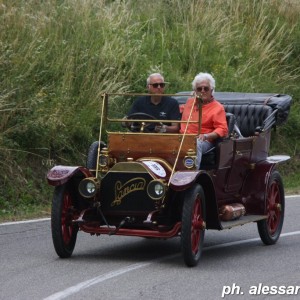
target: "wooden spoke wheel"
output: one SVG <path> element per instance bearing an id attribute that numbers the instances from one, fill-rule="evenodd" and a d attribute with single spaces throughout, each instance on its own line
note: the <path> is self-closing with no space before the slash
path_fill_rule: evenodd
<path id="1" fill-rule="evenodd" d="M 282 228 L 284 219 L 285 202 L 283 185 L 281 177 L 278 171 L 274 171 L 270 177 L 268 185 L 266 200 L 266 209 L 267 219 L 257 222 L 258 229 L 261 240 L 267 245 L 271 245 L 276 243 L 281 233 Z"/>
<path id="2" fill-rule="evenodd" d="M 188 190 L 184 192 L 183 201 L 182 221 L 181 238 L 181 246 L 184 260 L 187 266 L 195 266 L 199 262 L 202 252 L 205 230 L 205 198 L 204 193 L 202 188 L 200 184 L 196 184 Z"/>
<path id="3" fill-rule="evenodd" d="M 72 222 L 74 215 L 74 202 L 71 194 L 67 189 L 66 185 L 62 185 L 55 188 L 54 195 L 52 203 L 51 222 L 52 238 L 55 250 L 59 257 L 64 258 L 70 257 L 72 255 L 76 242 L 78 230 L 78 226 Z"/>

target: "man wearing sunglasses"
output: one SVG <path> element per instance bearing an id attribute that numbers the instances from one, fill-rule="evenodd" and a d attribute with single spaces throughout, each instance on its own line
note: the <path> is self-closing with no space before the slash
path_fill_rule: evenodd
<path id="1" fill-rule="evenodd" d="M 194 79 L 192 83 L 192 87 L 196 97 L 189 98 L 184 106 L 182 117 L 182 121 L 199 121 L 199 100 L 202 104 L 201 130 L 197 140 L 197 168 L 200 168 L 202 153 L 205 153 L 214 147 L 217 139 L 227 136 L 228 132 L 225 109 L 222 104 L 215 100 L 213 94 L 215 87 L 215 80 L 210 73 L 199 73 Z M 182 123 L 180 131 L 181 133 L 198 134 L 199 130 L 199 123 L 190 123 L 192 124 Z"/>
<path id="2" fill-rule="evenodd" d="M 167 96 L 163 96 L 165 88 L 165 84 L 164 77 L 159 73 L 152 73 L 147 79 L 147 88 L 149 95 L 140 97 L 136 99 L 131 108 L 128 115 L 135 113 L 145 113 L 152 116 L 156 119 L 161 120 L 163 124 L 163 120 L 180 120 L 181 116 L 180 117 L 179 105 L 177 101 L 173 98 Z M 179 131 L 179 123 L 168 123 L 159 125 L 153 123 L 148 127 L 148 131 L 153 132 L 171 133 L 175 133 Z"/>

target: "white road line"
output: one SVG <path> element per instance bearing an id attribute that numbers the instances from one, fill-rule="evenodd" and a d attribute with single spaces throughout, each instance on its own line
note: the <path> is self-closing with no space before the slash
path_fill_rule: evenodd
<path id="1" fill-rule="evenodd" d="M 146 267 L 157 262 L 178 257 L 180 253 L 173 255 L 165 256 L 161 258 L 142 263 L 133 264 L 115 271 L 110 272 L 106 274 L 100 275 L 89 280 L 79 283 L 64 290 L 51 295 L 43 300 L 59 300 L 64 299 L 76 293 L 81 291 L 94 285 L 115 277 L 119 276 L 132 271 Z M 232 242 L 217 245 L 208 247 L 204 247 L 205 252 L 207 250 L 215 249 L 237 245 L 248 243 L 261 240 L 259 238 L 250 239 Z M 285 233 L 280 235 L 280 238 L 296 235 L 300 235 L 300 231 L 296 231 L 292 232 Z"/>
<path id="2" fill-rule="evenodd" d="M 0 226 L 13 225 L 23 224 L 28 223 L 32 223 L 39 222 L 48 221 L 51 219 L 49 218 L 41 218 L 39 219 L 34 219 L 30 220 L 18 221 L 10 222 L 0 223 Z"/>
<path id="3" fill-rule="evenodd" d="M 125 273 L 145 267 L 146 267 L 152 263 L 151 261 L 149 262 L 130 265 L 124 268 L 102 275 L 93 278 L 89 280 L 85 281 L 73 286 L 66 289 L 62 291 L 49 296 L 49 297 L 43 299 L 46 300 L 53 300 L 64 299 L 67 297 L 91 286 L 112 278 L 119 276 Z"/>
<path id="4" fill-rule="evenodd" d="M 179 256 L 179 254 L 177 254 L 173 255 L 165 256 L 161 258 L 148 261 L 148 262 L 133 264 L 123 268 L 110 272 L 106 274 L 100 275 L 89 280 L 85 281 L 61 291 L 49 296 L 49 297 L 43 299 L 46 300 L 60 300 L 70 296 L 85 289 L 89 287 L 107 280 L 124 274 L 141 268 L 145 267 L 163 260 L 170 259 L 174 258 Z"/>
<path id="5" fill-rule="evenodd" d="M 288 199 L 293 198 L 299 198 L 300 196 L 300 195 L 287 195 L 289 196 L 285 195 L 286 200 L 288 197 Z"/>
<path id="6" fill-rule="evenodd" d="M 205 250 L 209 250 L 221 248 L 229 247 L 231 246 L 243 244 L 252 242 L 261 241 L 261 239 L 259 238 L 254 238 L 252 239 L 242 240 L 240 241 L 230 242 L 222 244 L 206 247 L 202 248 Z M 287 236 L 298 235 L 300 234 L 300 231 L 294 231 L 296 232 L 282 233 L 281 232 L 280 238 L 287 237 Z"/>

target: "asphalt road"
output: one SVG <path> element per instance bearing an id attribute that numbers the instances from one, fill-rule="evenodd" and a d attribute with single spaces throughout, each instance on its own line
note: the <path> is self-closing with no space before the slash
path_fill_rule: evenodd
<path id="1" fill-rule="evenodd" d="M 0 224 L 0 260 L 1 264 L 0 281 L 0 299 L 10 300 L 23 299 L 123 299 L 183 299 L 187 300 L 196 299 L 300 299 L 300 197 L 287 197 L 285 221 L 282 234 L 277 244 L 272 246 L 264 246 L 260 240 L 254 223 L 223 231 L 206 231 L 204 250 L 202 258 L 198 266 L 194 268 L 186 267 L 181 257 L 179 238 L 163 241 L 132 237 L 108 236 L 95 237 L 84 233 L 79 233 L 73 256 L 69 259 L 59 259 L 53 249 L 49 219 L 33 222 Z"/>

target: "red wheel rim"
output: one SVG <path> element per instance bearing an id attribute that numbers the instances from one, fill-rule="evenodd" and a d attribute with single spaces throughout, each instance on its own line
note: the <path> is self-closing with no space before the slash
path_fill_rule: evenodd
<path id="1" fill-rule="evenodd" d="M 269 187 L 267 203 L 267 209 L 268 217 L 267 221 L 270 234 L 272 234 L 273 235 L 276 231 L 280 223 L 281 217 L 281 195 L 278 183 L 274 180 Z"/>
<path id="2" fill-rule="evenodd" d="M 72 220 L 72 215 L 71 211 L 72 205 L 72 200 L 71 195 L 67 192 L 64 193 L 62 212 L 61 219 L 62 236 L 65 243 L 66 244 L 68 244 L 70 242 L 72 235 L 73 231 Z"/>
<path id="3" fill-rule="evenodd" d="M 203 230 L 203 222 L 202 213 L 201 200 L 199 196 L 200 195 L 198 195 L 195 201 L 193 210 L 192 219 L 191 238 L 192 247 L 192 251 L 195 255 L 198 252 L 200 243 L 201 235 L 201 230 Z"/>

